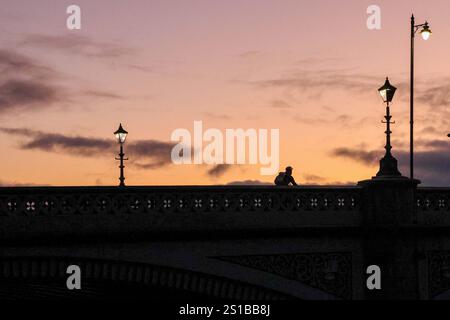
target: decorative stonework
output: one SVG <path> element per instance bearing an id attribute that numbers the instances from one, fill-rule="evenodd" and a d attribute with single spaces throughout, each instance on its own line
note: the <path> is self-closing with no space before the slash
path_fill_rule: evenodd
<path id="1" fill-rule="evenodd" d="M 419 211 L 427 212 L 437 212 L 435 211 L 444 212 L 450 212 L 450 188 L 422 188 L 417 191 L 416 204 Z"/>
<path id="2" fill-rule="evenodd" d="M 0 188 L 0 217 L 17 216 L 85 215 L 98 214 L 118 214 L 203 212 L 207 213 L 222 212 L 300 212 L 309 211 L 320 212 L 359 211 L 360 188 L 356 187 L 352 188 L 338 187 L 333 188 L 323 187 L 296 188 L 256 187 L 179 187 L 175 188 L 153 187 L 131 187 L 123 188 L 98 187 L 94 188 Z"/>
<path id="3" fill-rule="evenodd" d="M 444 292 L 450 290 L 450 251 L 433 251 L 427 253 L 428 259 L 428 279 L 429 295 L 431 299 Z"/>
<path id="4" fill-rule="evenodd" d="M 352 257 L 351 253 L 298 253 L 296 254 L 258 255 L 238 256 L 214 257 L 217 259 L 275 274 L 283 277 L 301 282 L 305 284 L 336 296 L 343 299 L 352 299 Z"/>

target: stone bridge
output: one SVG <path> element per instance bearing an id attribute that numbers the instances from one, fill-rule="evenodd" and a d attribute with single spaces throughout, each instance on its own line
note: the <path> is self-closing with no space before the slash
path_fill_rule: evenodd
<path id="1" fill-rule="evenodd" d="M 262 186 L 230 187 L 25 187 L 0 188 L 0 298 L 94 297 L 127 298 L 276 300 L 297 299 L 444 299 L 450 297 L 450 188 L 418 188 L 416 180 L 387 178 L 364 181 L 353 187 L 297 187 L 293 188 Z M 70 292 L 66 287 L 66 267 L 77 264 L 82 270 L 82 290 Z M 366 286 L 366 267 L 376 264 L 382 269 L 382 290 L 370 292 Z"/>

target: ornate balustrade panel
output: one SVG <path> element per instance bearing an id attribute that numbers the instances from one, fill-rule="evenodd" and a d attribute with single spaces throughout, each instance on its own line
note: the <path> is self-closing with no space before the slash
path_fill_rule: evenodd
<path id="1" fill-rule="evenodd" d="M 419 223 L 436 225 L 437 224 L 446 225 L 450 225 L 450 188 L 419 188 L 417 191 L 416 201 L 418 214 L 418 219 Z"/>
<path id="2" fill-rule="evenodd" d="M 360 197 L 361 189 L 357 187 L 319 187 L 281 188 L 269 186 L 224 186 L 196 187 L 53 187 L 13 188 L 0 188 L 0 239 L 11 239 L 55 236 L 68 237 L 79 237 L 107 235 L 128 236 L 133 235 L 173 237 L 174 234 L 197 234 L 201 232 L 213 235 L 218 232 L 245 234 L 246 231 L 283 233 L 283 230 L 295 231 L 299 229 L 314 232 L 328 232 L 326 228 L 318 230 L 318 227 L 355 227 L 359 225 L 360 213 Z"/>
<path id="3" fill-rule="evenodd" d="M 356 187 L 350 188 L 323 188 L 319 187 L 311 188 L 240 187 L 138 187 L 116 188 L 111 187 L 69 188 L 47 187 L 49 188 L 0 188 L 0 216 L 6 217 L 15 216 L 91 215 L 105 214 L 161 213 L 176 213 L 197 212 L 201 213 L 234 212 L 320 212 L 359 211 L 360 189 Z"/>

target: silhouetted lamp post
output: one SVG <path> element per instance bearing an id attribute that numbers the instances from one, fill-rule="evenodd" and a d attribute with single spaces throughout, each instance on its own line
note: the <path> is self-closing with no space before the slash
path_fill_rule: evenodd
<path id="1" fill-rule="evenodd" d="M 414 43 L 415 35 L 420 28 L 422 28 L 421 33 L 423 39 L 428 40 L 432 34 L 427 21 L 423 24 L 416 25 L 414 15 L 412 15 L 411 20 L 411 55 L 410 78 L 410 178 L 414 180 Z"/>
<path id="2" fill-rule="evenodd" d="M 125 142 L 128 133 L 127 131 L 123 129 L 122 125 L 120 124 L 118 129 L 114 134 L 117 139 L 120 146 L 119 158 L 116 157 L 116 160 L 120 160 L 120 167 L 119 165 L 120 171 L 120 176 L 119 178 L 120 182 L 119 186 L 125 186 L 124 167 L 124 160 L 128 160 L 129 159 L 124 159 L 123 145 Z"/>
<path id="3" fill-rule="evenodd" d="M 377 177 L 402 176 L 398 169 L 397 160 L 392 156 L 391 151 L 392 147 L 390 138 L 391 134 L 390 125 L 394 123 L 390 121 L 392 117 L 390 114 L 390 105 L 397 89 L 393 86 L 392 86 L 389 81 L 387 77 L 385 84 L 378 90 L 382 98 L 384 103 L 386 103 L 386 115 L 385 117 L 386 121 L 382 123 L 386 123 L 386 147 L 385 145 L 386 152 L 384 157 L 380 161 L 380 169 L 378 173 L 377 172 Z"/>

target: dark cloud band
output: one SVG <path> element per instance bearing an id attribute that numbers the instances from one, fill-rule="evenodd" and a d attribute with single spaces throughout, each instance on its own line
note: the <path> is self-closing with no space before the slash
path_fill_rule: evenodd
<path id="1" fill-rule="evenodd" d="M 106 139 L 77 136 L 68 136 L 60 134 L 44 132 L 22 128 L 1 128 L 0 132 L 11 135 L 20 137 L 24 139 L 18 146 L 24 150 L 35 150 L 49 152 L 62 153 L 77 156 L 89 157 L 110 156 L 117 152 L 117 143 L 112 139 Z M 139 140 L 127 143 L 126 152 L 137 168 L 146 169 L 158 168 L 167 165 L 171 163 L 171 151 L 174 146 L 174 143 L 152 140 Z"/>

